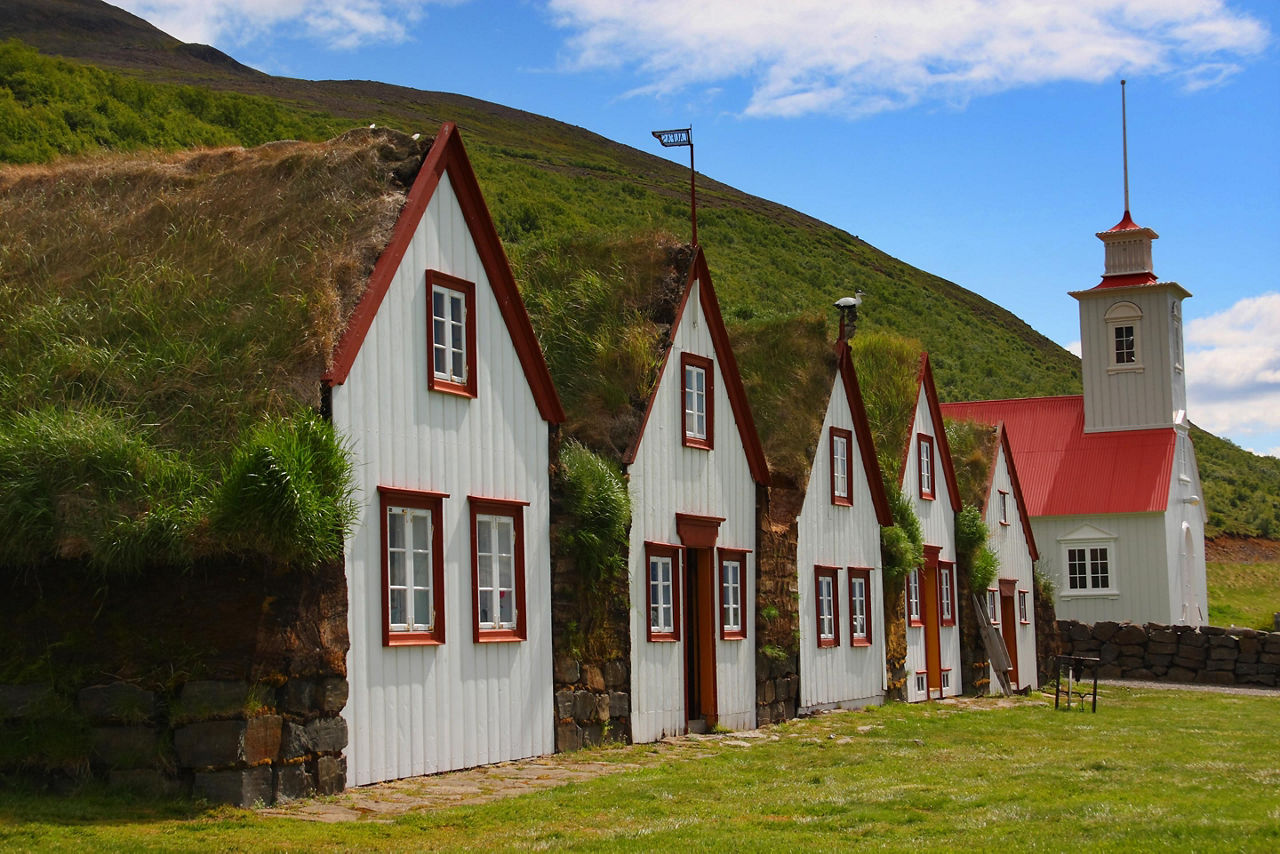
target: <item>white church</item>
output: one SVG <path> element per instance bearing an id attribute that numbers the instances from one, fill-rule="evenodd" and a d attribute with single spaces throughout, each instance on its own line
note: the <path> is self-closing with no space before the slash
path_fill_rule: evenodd
<path id="1" fill-rule="evenodd" d="M 1083 395 L 944 404 L 946 418 L 1005 425 L 1040 553 L 1039 570 L 1054 582 L 1058 618 L 1093 623 L 1104 620 L 1200 625 L 1208 619 L 1204 542 L 1206 511 L 1186 410 L 1181 302 L 1191 294 L 1175 282 L 1160 282 L 1153 272 L 1152 244 L 1157 232 L 1135 224 L 1127 208 L 1119 224 L 1097 234 L 1105 246 L 1105 270 L 1099 285 L 1071 293 L 1080 305 Z"/>

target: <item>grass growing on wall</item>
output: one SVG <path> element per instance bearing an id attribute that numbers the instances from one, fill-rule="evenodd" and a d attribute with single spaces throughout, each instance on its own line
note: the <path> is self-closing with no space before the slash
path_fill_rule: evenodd
<path id="1" fill-rule="evenodd" d="M 1280 561 L 1267 561 L 1239 563 L 1210 560 L 1207 564 L 1207 579 L 1209 610 L 1209 624 L 1217 626 L 1235 625 L 1270 631 L 1274 629 L 1274 615 L 1280 612 Z"/>

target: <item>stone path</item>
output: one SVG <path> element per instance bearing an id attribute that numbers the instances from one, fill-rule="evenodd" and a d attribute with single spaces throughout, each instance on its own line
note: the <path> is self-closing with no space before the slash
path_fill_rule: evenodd
<path id="1" fill-rule="evenodd" d="M 260 815 L 326 822 L 361 821 L 389 822 L 396 817 L 412 811 L 477 804 L 675 760 L 691 759 L 713 755 L 727 749 L 741 749 L 780 737 L 765 730 L 721 734 L 689 735 L 644 745 L 563 754 L 507 762 L 441 774 L 408 778 L 349 789 L 338 795 L 305 800 L 257 811 Z"/>

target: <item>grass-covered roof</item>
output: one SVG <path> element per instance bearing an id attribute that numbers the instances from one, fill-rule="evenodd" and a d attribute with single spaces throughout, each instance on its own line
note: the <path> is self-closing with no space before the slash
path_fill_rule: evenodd
<path id="1" fill-rule="evenodd" d="M 288 538 L 289 520 L 273 519 L 286 540 L 272 545 L 245 528 L 239 542 L 218 535 L 219 519 L 253 503 L 247 494 L 227 495 L 231 483 L 252 491 L 278 475 L 298 514 L 321 526 L 328 483 L 315 483 L 313 496 L 289 460 L 321 479 L 341 474 L 324 456 L 331 441 L 299 414 L 316 409 L 327 359 L 388 237 L 429 142 L 383 131 L 359 130 L 325 143 L 281 142 L 253 148 L 94 158 L 0 169 L 0 341 L 0 537 L 0 561 L 21 564 L 52 558 L 88 558 L 105 569 L 242 547 L 303 560 Z M 281 504 L 263 494 L 263 507 Z"/>

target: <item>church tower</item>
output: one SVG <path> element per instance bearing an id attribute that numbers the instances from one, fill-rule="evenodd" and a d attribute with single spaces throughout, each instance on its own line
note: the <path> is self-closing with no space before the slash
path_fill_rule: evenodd
<path id="1" fill-rule="evenodd" d="M 1105 245 L 1105 265 L 1101 282 L 1090 290 L 1070 292 L 1079 302 L 1086 433 L 1095 432 L 1187 426 L 1184 371 L 1181 301 L 1192 295 L 1175 282 L 1160 282 L 1153 271 L 1152 240 L 1159 238 L 1154 230 L 1136 225 L 1129 212 L 1126 128 L 1125 138 L 1125 211 L 1120 223 L 1096 235 Z"/>

